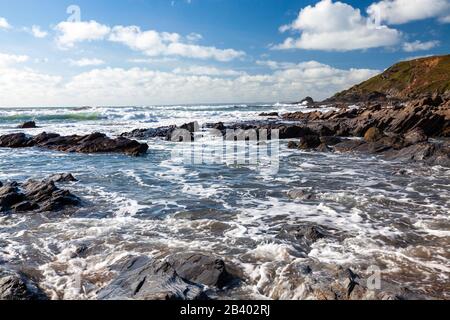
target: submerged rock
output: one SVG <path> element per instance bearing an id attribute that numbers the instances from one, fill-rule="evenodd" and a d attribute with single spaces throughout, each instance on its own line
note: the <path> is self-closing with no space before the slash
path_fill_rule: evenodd
<path id="1" fill-rule="evenodd" d="M 146 257 L 133 258 L 133 259 L 127 263 L 120 272 L 118 277 L 109 285 L 98 293 L 98 299 L 103 300 L 203 300 L 208 299 L 201 286 L 186 280 L 179 276 L 170 263 L 163 261 L 153 260 Z"/>
<path id="2" fill-rule="evenodd" d="M 95 133 L 84 136 L 72 135 L 74 136 L 61 136 L 57 134 L 48 134 L 44 132 L 34 137 L 28 136 L 22 133 L 12 134 L 0 136 L 0 147 L 16 148 L 37 147 L 66 152 L 89 153 L 122 153 L 133 156 L 139 156 L 145 154 L 148 149 L 148 145 L 139 143 L 139 142 L 122 137 L 114 139 L 108 137 L 104 134 L 100 133 Z"/>

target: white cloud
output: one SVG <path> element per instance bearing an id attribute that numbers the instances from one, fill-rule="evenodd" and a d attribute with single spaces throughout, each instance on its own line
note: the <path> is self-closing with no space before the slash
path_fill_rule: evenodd
<path id="1" fill-rule="evenodd" d="M 47 37 L 48 33 L 49 32 L 44 31 L 39 27 L 41 26 L 33 25 L 30 31 L 33 36 L 37 38 L 43 38 Z"/>
<path id="2" fill-rule="evenodd" d="M 376 74 L 377 70 L 357 69 L 342 70 L 313 61 L 293 65 L 289 68 L 278 70 L 271 72 L 251 75 L 245 73 L 224 77 L 220 75 L 197 75 L 193 74 L 157 71 L 144 68 L 101 68 L 88 71 L 64 80 L 60 77 L 39 73 L 26 69 L 5 68 L 0 74 L 0 100 L 3 106 L 103 105 L 140 105 L 159 104 L 206 103 L 219 102 L 228 103 L 237 102 L 278 101 L 297 100 L 308 95 L 321 99 L 328 97 L 341 90 L 363 81 Z M 279 61 L 280 66 L 285 64 Z"/>
<path id="3" fill-rule="evenodd" d="M 286 69 L 290 68 L 295 67 L 295 64 L 294 63 L 286 62 L 279 62 L 271 60 L 257 60 L 256 63 L 258 65 L 267 67 L 271 69 Z"/>
<path id="4" fill-rule="evenodd" d="M 0 29 L 7 29 L 11 28 L 10 24 L 8 22 L 4 17 L 0 17 Z"/>
<path id="5" fill-rule="evenodd" d="M 403 50 L 406 52 L 425 51 L 432 49 L 438 46 L 441 43 L 438 41 L 431 41 L 423 42 L 416 40 L 418 41 L 410 42 L 405 42 L 403 45 Z"/>
<path id="6" fill-rule="evenodd" d="M 285 32 L 289 30 L 296 32 L 301 32 L 300 38 L 295 38 L 289 37 L 281 44 L 273 47 L 275 49 L 296 49 L 338 51 L 346 51 L 379 47 L 393 46 L 399 42 L 402 34 L 397 30 L 375 24 L 372 20 L 361 15 L 360 10 L 341 2 L 332 2 L 332 0 L 322 0 L 314 6 L 307 6 L 301 10 L 296 20 L 289 25 L 281 26 L 280 31 Z"/>
<path id="7" fill-rule="evenodd" d="M 72 66 L 84 67 L 91 66 L 97 66 L 105 64 L 105 63 L 103 60 L 95 58 L 91 59 L 87 58 L 81 58 L 83 59 L 75 60 L 70 59 L 69 62 Z"/>
<path id="8" fill-rule="evenodd" d="M 100 24 L 96 21 L 82 22 L 70 22 L 66 21 L 58 24 L 55 29 L 59 34 L 56 39 L 58 44 L 63 48 L 72 48 L 77 42 L 98 40 L 102 40 L 109 34 L 110 30 L 108 26 Z"/>
<path id="9" fill-rule="evenodd" d="M 16 55 L 10 54 L 0 53 L 0 68 L 5 67 L 11 66 L 11 65 L 25 62 L 29 60 L 29 57 L 25 55 Z"/>
<path id="10" fill-rule="evenodd" d="M 173 73 L 177 74 L 188 75 L 197 75 L 218 76 L 237 76 L 247 74 L 244 72 L 228 69 L 220 69 L 215 67 L 205 66 L 190 66 L 192 67 L 184 68 L 177 68 L 173 70 Z"/>
<path id="11" fill-rule="evenodd" d="M 381 22 L 385 22 L 389 24 L 403 24 L 408 22 L 430 18 L 440 17 L 450 12 L 450 0 L 384 0 L 368 6 L 367 13 L 375 20 Z"/>
<path id="12" fill-rule="evenodd" d="M 184 43 L 182 37 L 176 33 L 158 32 L 153 30 L 143 31 L 137 26 L 117 26 L 113 28 L 109 38 L 110 41 L 121 43 L 136 51 L 140 51 L 147 55 L 152 57 L 157 56 L 176 56 L 200 59 L 212 59 L 225 62 L 244 56 L 244 52 L 231 49 L 219 49 L 215 47 L 202 46 L 189 43 Z"/>

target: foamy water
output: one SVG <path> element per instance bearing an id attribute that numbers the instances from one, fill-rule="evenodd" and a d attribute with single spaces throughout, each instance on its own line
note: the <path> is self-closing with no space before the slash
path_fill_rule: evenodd
<path id="1" fill-rule="evenodd" d="M 147 255 L 161 258 L 173 253 L 191 251 L 213 253 L 236 265 L 243 271 L 246 281 L 239 289 L 224 293 L 225 298 L 310 299 L 295 271 L 301 265 L 310 265 L 316 275 L 330 266 L 340 266 L 364 273 L 369 266 L 376 265 L 382 270 L 383 280 L 404 287 L 431 298 L 449 298 L 450 254 L 450 171 L 445 168 L 383 161 L 374 157 L 316 153 L 288 150 L 286 141 L 280 143 L 280 171 L 275 175 L 248 165 L 187 165 L 170 156 L 179 145 L 157 139 L 148 141 L 150 149 L 145 157 L 135 158 L 119 155 L 80 155 L 30 149 L 14 150 L 0 149 L 0 181 L 44 178 L 54 173 L 72 172 L 79 181 L 62 186 L 83 198 L 84 206 L 71 215 L 18 215 L 0 216 L 0 263 L 29 272 L 39 279 L 39 285 L 54 299 L 95 299 L 97 291 L 109 283 L 116 274 L 115 267 L 132 255 Z M 41 128 L 25 131 L 33 135 L 44 131 L 65 134 L 84 134 L 97 131 L 114 136 L 133 129 L 155 127 L 197 121 L 201 123 L 253 120 L 262 112 L 311 111 L 302 106 L 280 105 L 255 106 L 237 105 L 61 109 L 0 109 L 0 133 L 19 132 L 15 127 L 19 122 L 35 119 Z M 282 237 L 282 229 L 303 224 L 320 225 L 332 235 L 306 247 L 296 239 Z M 293 200 L 286 194 L 294 189 L 305 189 L 315 195 L 311 200 Z M 74 255 L 80 245 L 88 248 L 82 257 Z M 407 175 L 396 175 L 399 169 L 407 169 Z"/>

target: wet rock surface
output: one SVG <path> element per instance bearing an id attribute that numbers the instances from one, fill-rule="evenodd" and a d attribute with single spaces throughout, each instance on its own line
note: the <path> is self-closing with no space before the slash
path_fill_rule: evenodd
<path id="1" fill-rule="evenodd" d="M 0 300 L 18 301 L 21 300 L 46 300 L 48 299 L 44 292 L 30 279 L 25 275 L 5 270 L 0 267 Z"/>
<path id="2" fill-rule="evenodd" d="M 74 136 L 61 136 L 57 134 L 47 133 L 44 132 L 36 136 L 30 136 L 20 133 L 11 134 L 0 136 L 0 147 L 7 148 L 21 148 L 36 147 L 65 152 L 88 153 L 121 153 L 133 156 L 139 156 L 145 154 L 148 149 L 148 145 L 139 143 L 139 142 L 122 137 L 114 139 L 108 137 L 104 134 L 100 133 L 95 133 L 84 136 L 72 135 Z"/>
<path id="3" fill-rule="evenodd" d="M 30 121 L 26 122 L 18 126 L 18 128 L 24 129 L 28 129 L 37 128 L 37 126 L 35 122 L 36 121 Z"/>
<path id="4" fill-rule="evenodd" d="M 60 189 L 55 185 L 55 181 L 50 179 L 40 181 L 30 180 L 22 184 L 15 182 L 5 183 L 0 189 L 0 213 L 6 213 L 53 212 L 59 211 L 71 207 L 76 207 L 81 205 L 81 200 L 69 191 Z"/>
<path id="5" fill-rule="evenodd" d="M 103 300 L 200 300 L 208 299 L 202 286 L 188 281 L 179 276 L 174 268 L 168 262 L 150 259 L 146 257 L 137 257 L 128 262 L 120 272 L 119 276 L 109 285 L 98 293 L 98 299 Z"/>

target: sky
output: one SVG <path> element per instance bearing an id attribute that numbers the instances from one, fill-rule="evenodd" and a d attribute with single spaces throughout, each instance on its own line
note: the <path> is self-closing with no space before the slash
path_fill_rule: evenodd
<path id="1" fill-rule="evenodd" d="M 450 53 L 450 0 L 377 0 L 343 1 L 261 0 L 47 0 L 0 0 L 0 107 L 79 106 L 113 106 L 214 103 L 278 102 L 298 101 L 307 96 L 320 100 L 378 74 L 396 62 L 420 57 Z"/>

